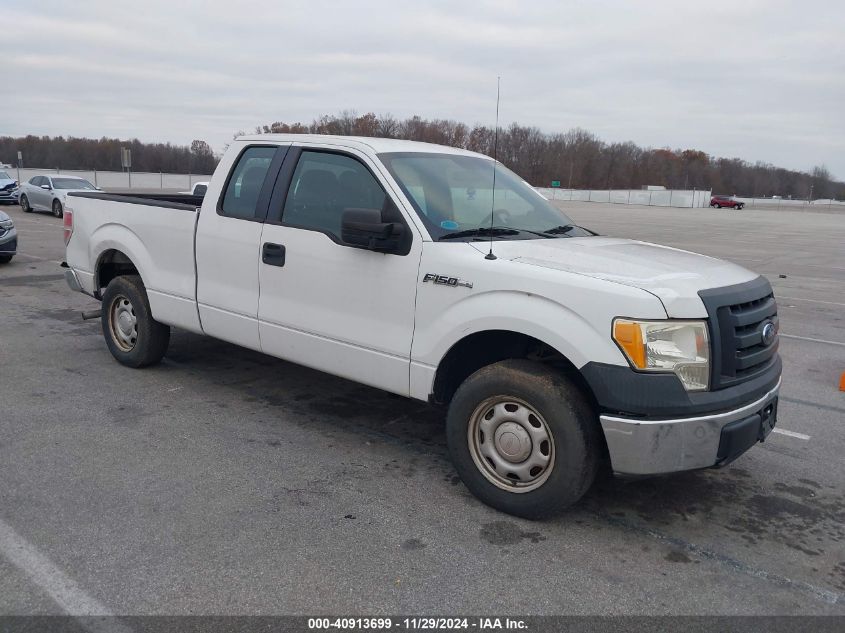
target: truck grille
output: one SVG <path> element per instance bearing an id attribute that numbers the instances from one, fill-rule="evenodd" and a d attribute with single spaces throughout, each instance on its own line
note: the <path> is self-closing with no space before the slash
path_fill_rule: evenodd
<path id="1" fill-rule="evenodd" d="M 711 338 L 713 342 L 713 354 L 711 374 L 711 389 L 722 389 L 750 379 L 764 372 L 774 362 L 779 343 L 777 334 L 779 326 L 777 307 L 770 284 L 765 278 L 760 277 L 752 282 L 698 292 L 708 312 Z M 764 341 L 764 330 L 770 322 L 775 333 L 770 341 Z"/>

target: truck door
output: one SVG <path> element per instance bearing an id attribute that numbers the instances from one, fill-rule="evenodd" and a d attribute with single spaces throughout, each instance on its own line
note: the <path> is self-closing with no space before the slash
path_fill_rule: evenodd
<path id="1" fill-rule="evenodd" d="M 34 186 L 30 193 L 28 192 L 30 204 L 33 208 L 41 210 L 49 210 L 51 202 L 51 191 L 40 188 L 45 185 L 50 186 L 51 184 L 48 177 L 44 176 L 39 176 L 33 184 Z"/>
<path id="2" fill-rule="evenodd" d="M 263 257 L 260 267 L 259 331 L 263 351 L 301 364 L 404 395 L 409 393 L 410 351 L 413 333 L 417 274 L 421 251 L 421 239 L 389 197 L 390 189 L 377 167 L 362 153 L 352 150 L 340 151 L 292 147 L 285 161 L 262 233 Z M 386 254 L 346 245 L 341 238 L 341 215 L 346 208 L 388 209 L 410 235 L 406 254 Z"/>
<path id="3" fill-rule="evenodd" d="M 212 181 L 203 202 L 196 233 L 197 306 L 203 330 L 207 334 L 251 349 L 260 350 L 258 326 L 258 267 L 261 232 L 274 182 L 290 144 L 248 143 L 229 163 L 218 166 L 219 173 L 228 175 Z"/>

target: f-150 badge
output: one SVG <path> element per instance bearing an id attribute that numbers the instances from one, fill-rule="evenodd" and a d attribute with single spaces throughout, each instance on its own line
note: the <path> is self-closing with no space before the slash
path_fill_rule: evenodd
<path id="1" fill-rule="evenodd" d="M 431 282 L 437 285 L 443 285 L 455 287 L 460 286 L 470 288 L 474 287 L 472 283 L 467 281 L 445 275 L 441 275 L 430 273 L 426 273 L 422 282 Z"/>

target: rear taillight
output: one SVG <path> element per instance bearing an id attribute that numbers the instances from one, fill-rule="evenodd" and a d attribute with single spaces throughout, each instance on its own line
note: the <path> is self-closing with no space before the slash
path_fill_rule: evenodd
<path id="1" fill-rule="evenodd" d="M 71 238 L 73 231 L 73 211 L 65 207 L 63 215 L 63 225 L 64 229 L 63 234 L 66 247 Z"/>

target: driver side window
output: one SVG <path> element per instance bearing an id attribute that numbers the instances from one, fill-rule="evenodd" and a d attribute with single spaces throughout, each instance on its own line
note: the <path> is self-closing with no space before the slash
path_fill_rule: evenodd
<path id="1" fill-rule="evenodd" d="M 381 210 L 385 204 L 386 194 L 372 174 L 361 162 L 347 155 L 325 152 L 303 151 L 294 172 L 282 213 L 282 224 L 327 233 L 337 241 L 341 241 L 341 221 L 344 210 L 355 208 L 376 209 Z"/>

